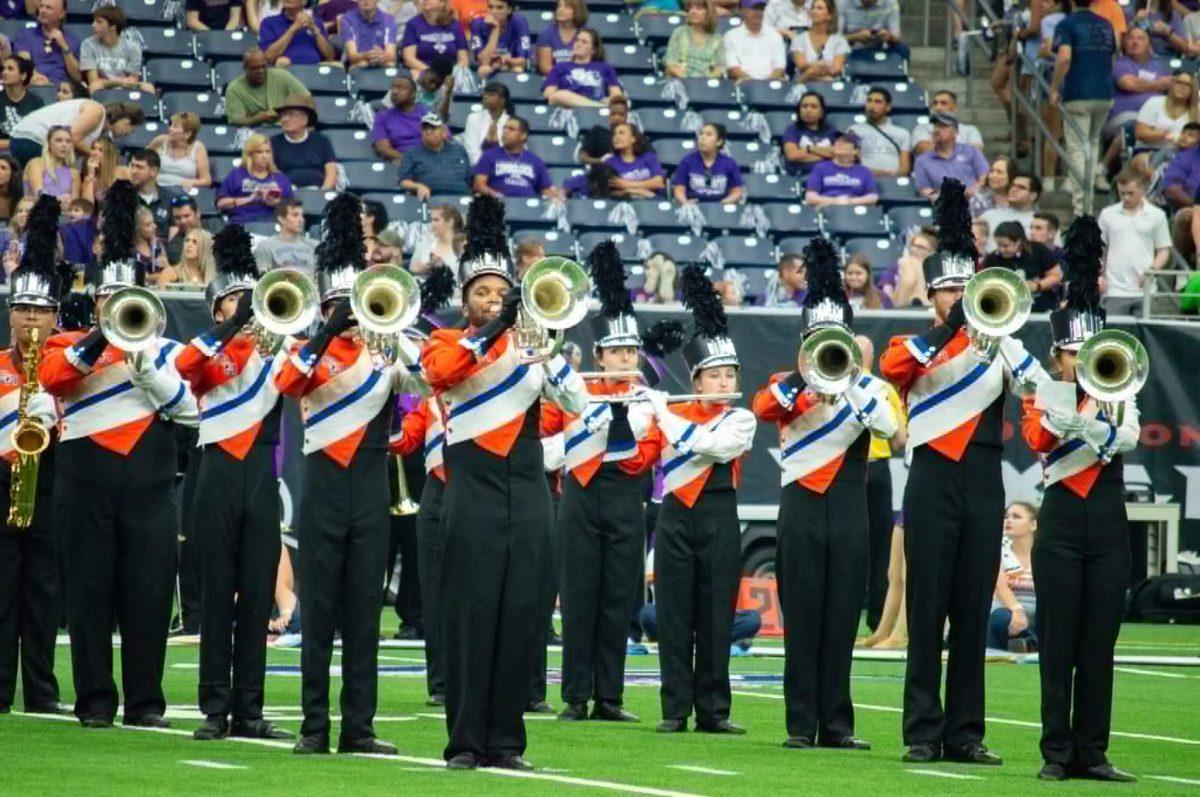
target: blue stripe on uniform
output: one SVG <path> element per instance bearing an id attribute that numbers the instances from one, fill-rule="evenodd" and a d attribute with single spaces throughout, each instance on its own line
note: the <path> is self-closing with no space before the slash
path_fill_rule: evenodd
<path id="1" fill-rule="evenodd" d="M 445 433 L 440 433 L 425 444 L 423 451 L 426 456 L 427 456 L 442 444 L 445 438 Z"/>
<path id="2" fill-rule="evenodd" d="M 355 402 L 371 391 L 383 374 L 378 370 L 372 370 L 368 378 L 353 391 L 337 401 L 330 404 L 306 420 L 304 424 L 305 428 L 310 428 Z"/>
<path id="3" fill-rule="evenodd" d="M 695 452 L 688 452 L 664 464 L 663 469 L 663 473 L 664 477 L 691 459 L 695 456 Z"/>
<path id="4" fill-rule="evenodd" d="M 186 385 L 181 381 L 178 390 L 171 400 L 160 407 L 160 411 L 168 411 L 182 400 L 186 392 Z"/>
<path id="5" fill-rule="evenodd" d="M 1074 452 L 1084 445 L 1084 441 L 1080 438 L 1073 438 L 1064 442 L 1046 455 L 1045 464 L 1048 466 L 1052 465 L 1059 460 Z"/>
<path id="6" fill-rule="evenodd" d="M 125 381 L 112 386 L 104 390 L 86 397 L 76 402 L 64 410 L 64 417 L 68 417 L 76 412 L 128 391 L 133 388 L 133 383 L 129 381 Z"/>
<path id="7" fill-rule="evenodd" d="M 19 411 L 15 410 L 0 418 L 0 428 L 6 427 L 19 418 Z"/>
<path id="8" fill-rule="evenodd" d="M 923 402 L 910 410 L 909 419 L 913 418 L 940 404 L 965 390 L 985 374 L 990 366 L 990 363 L 980 363 L 954 384 L 931 396 Z"/>
<path id="9" fill-rule="evenodd" d="M 801 449 L 806 447 L 831 433 L 847 419 L 852 411 L 848 404 L 841 408 L 833 418 L 821 426 L 815 429 L 782 451 L 782 458 L 787 458 Z"/>
<path id="10" fill-rule="evenodd" d="M 201 415 L 205 419 L 211 419 L 234 409 L 244 404 L 256 396 L 264 385 L 271 370 L 272 364 L 269 358 L 264 364 L 251 386 L 243 392 L 224 402 L 213 407 L 204 410 Z"/>
<path id="11" fill-rule="evenodd" d="M 165 363 L 170 352 L 175 348 L 176 344 L 172 341 L 165 341 L 154 362 L 154 367 L 157 369 L 161 369 Z"/>
<path id="12" fill-rule="evenodd" d="M 528 365 L 522 364 L 517 367 L 503 380 L 487 390 L 482 392 L 451 409 L 450 417 L 455 417 L 476 407 L 507 391 L 522 380 L 528 371 Z"/>

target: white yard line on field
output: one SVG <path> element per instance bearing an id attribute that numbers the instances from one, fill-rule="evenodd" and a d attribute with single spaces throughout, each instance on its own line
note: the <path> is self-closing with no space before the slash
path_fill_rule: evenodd
<path id="1" fill-rule="evenodd" d="M 1196 779 L 1192 779 L 1170 776 L 1154 775 L 1144 776 L 1145 778 L 1151 779 L 1160 781 L 1185 785 L 1189 785 L 1200 786 L 1200 780 Z"/>
<path id="2" fill-rule="evenodd" d="M 905 771 L 911 774 L 962 780 L 983 780 L 979 776 L 929 769 L 916 769 L 910 768 Z"/>
<path id="3" fill-rule="evenodd" d="M 668 765 L 668 768 L 695 773 L 722 776 L 738 776 L 740 773 L 732 771 L 717 769 L 694 765 Z"/>
<path id="4" fill-rule="evenodd" d="M 1116 666 L 1115 671 L 1124 673 L 1140 675 L 1154 676 L 1172 679 L 1185 679 L 1200 678 L 1200 676 L 1189 675 L 1180 673 L 1171 673 L 1154 670 L 1148 670 L 1130 667 Z"/>
<path id="5" fill-rule="evenodd" d="M 225 770 L 244 770 L 249 768 L 243 765 L 230 764 L 218 761 L 204 760 L 180 760 L 178 763 L 189 766 L 212 769 Z"/>

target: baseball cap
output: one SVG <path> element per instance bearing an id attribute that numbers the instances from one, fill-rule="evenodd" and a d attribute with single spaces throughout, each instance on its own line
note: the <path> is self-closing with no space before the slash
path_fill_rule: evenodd
<path id="1" fill-rule="evenodd" d="M 951 126 L 957 129 L 959 126 L 959 120 L 955 115 L 947 113 L 938 113 L 931 116 L 931 123 L 937 125 Z"/>
<path id="2" fill-rule="evenodd" d="M 421 117 L 421 126 L 440 127 L 443 125 L 443 121 L 440 115 L 435 112 L 430 112 Z"/>

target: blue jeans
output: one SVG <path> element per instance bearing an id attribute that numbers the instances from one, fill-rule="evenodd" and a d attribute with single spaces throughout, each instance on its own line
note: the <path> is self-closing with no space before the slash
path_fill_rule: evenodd
<path id="1" fill-rule="evenodd" d="M 757 611 L 753 610 L 736 611 L 733 620 L 731 638 L 734 644 L 747 642 L 757 635 L 761 627 L 761 616 Z M 642 606 L 638 614 L 638 621 L 647 637 L 652 640 L 657 641 L 657 613 L 655 604 L 651 603 Z"/>
<path id="2" fill-rule="evenodd" d="M 992 610 L 989 620 L 987 643 L 987 647 L 1003 650 L 1008 650 L 1009 637 L 1008 628 L 1012 618 L 1012 610 L 1003 607 Z M 1029 626 L 1014 638 L 1030 640 L 1036 643 L 1037 637 L 1035 630 L 1036 614 L 1029 617 Z"/>

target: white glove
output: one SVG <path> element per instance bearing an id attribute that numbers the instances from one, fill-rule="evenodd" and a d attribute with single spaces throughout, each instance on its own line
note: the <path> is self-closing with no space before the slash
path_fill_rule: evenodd
<path id="1" fill-rule="evenodd" d="M 750 448 L 757 426 L 757 419 L 746 410 L 735 410 L 712 429 L 699 433 L 691 447 L 692 451 L 709 457 L 723 463 L 733 460 Z"/>
<path id="2" fill-rule="evenodd" d="M 55 427 L 57 420 L 56 402 L 51 395 L 40 390 L 31 395 L 28 406 L 28 414 L 38 424 L 49 429 Z"/>
<path id="3" fill-rule="evenodd" d="M 586 409 L 582 419 L 586 429 L 592 434 L 607 429 L 613 418 L 611 407 L 608 403 L 603 403 L 598 405 L 589 405 Z"/>
<path id="4" fill-rule="evenodd" d="M 640 397 L 645 398 L 649 404 L 655 416 L 660 419 L 669 414 L 668 395 L 666 392 L 642 386 L 638 386 L 634 388 Z"/>
<path id="5" fill-rule="evenodd" d="M 1047 416 L 1055 429 L 1061 432 L 1064 437 L 1078 434 L 1086 426 L 1086 420 L 1078 412 L 1068 413 L 1063 413 L 1055 411 L 1050 411 Z"/>
<path id="6" fill-rule="evenodd" d="M 1117 430 L 1107 422 L 1097 419 L 1091 419 L 1087 420 L 1080 418 L 1080 428 L 1078 432 L 1080 438 L 1096 452 L 1101 461 L 1107 463 L 1117 452 L 1113 447 L 1116 440 Z"/>
<path id="7" fill-rule="evenodd" d="M 1008 366 L 1015 380 L 1023 387 L 1033 387 L 1050 378 L 1038 360 L 1030 355 L 1021 342 L 1010 336 L 1003 336 L 999 342 L 999 352 Z"/>

